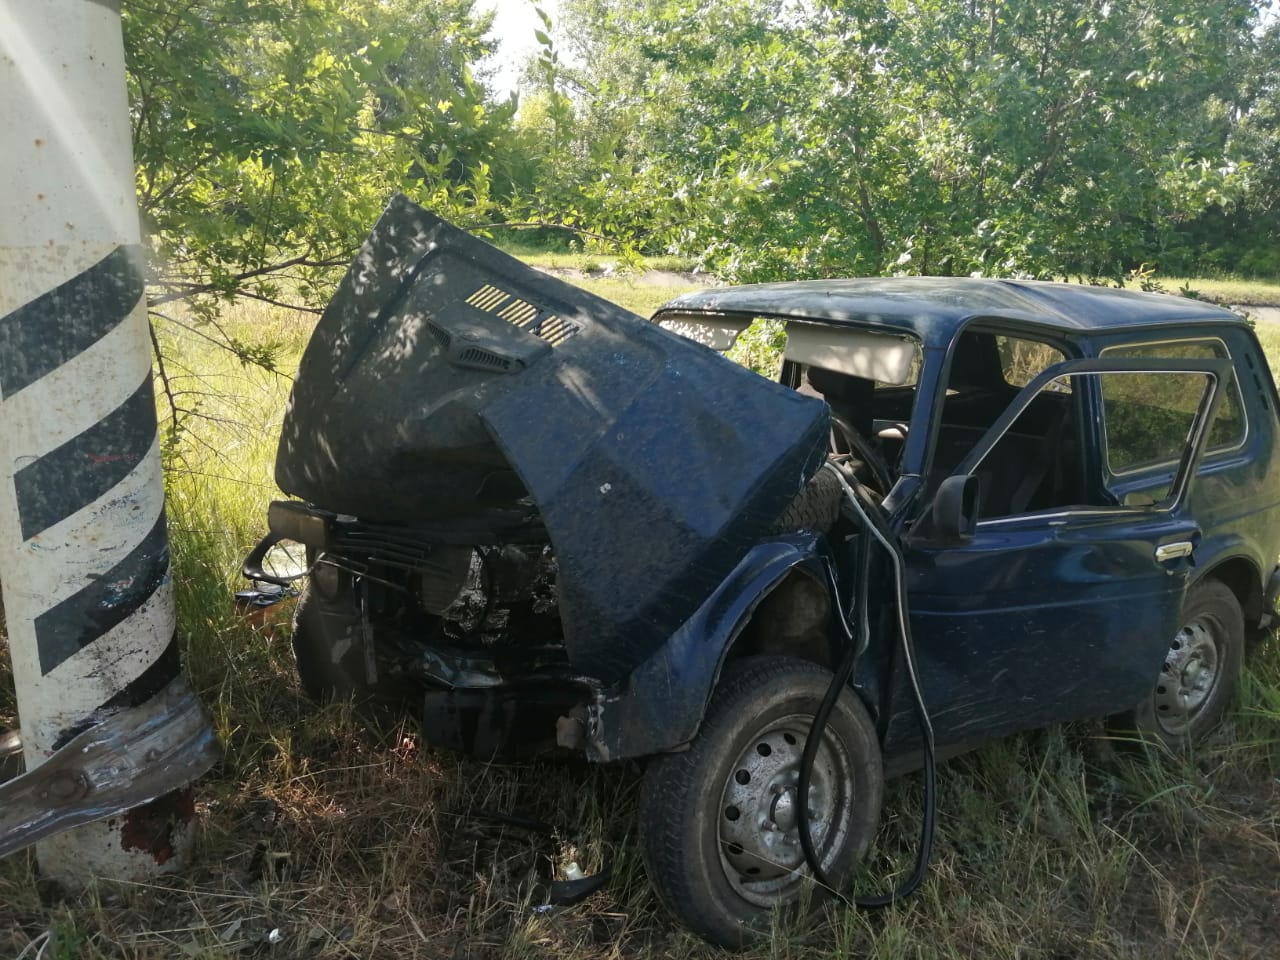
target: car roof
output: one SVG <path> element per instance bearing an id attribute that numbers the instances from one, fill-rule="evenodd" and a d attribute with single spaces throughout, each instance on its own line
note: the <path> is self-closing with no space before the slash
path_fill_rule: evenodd
<path id="1" fill-rule="evenodd" d="M 821 323 L 883 326 L 912 334 L 929 343 L 946 343 L 970 320 L 981 317 L 1006 319 L 1058 329 L 1066 333 L 1091 333 L 1196 322 L 1245 324 L 1239 315 L 1208 303 L 1183 297 L 1069 283 L 976 278 L 912 277 L 818 280 L 719 287 L 682 295 L 663 305 L 655 315 L 684 312 L 801 318 Z"/>

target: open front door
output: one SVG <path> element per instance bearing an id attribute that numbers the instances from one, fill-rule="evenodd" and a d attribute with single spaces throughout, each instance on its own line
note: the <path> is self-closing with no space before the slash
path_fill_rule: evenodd
<path id="1" fill-rule="evenodd" d="M 1221 360 L 1092 359 L 1056 363 L 1031 381 L 967 454 L 950 476 L 978 478 L 977 518 L 954 515 L 976 506 L 957 497 L 936 496 L 923 510 L 905 543 L 912 622 L 925 696 L 940 747 L 967 745 L 1022 729 L 1125 710 L 1150 693 L 1174 635 L 1201 531 L 1186 509 L 1187 497 L 1230 366 Z M 1163 499 L 1151 504 L 1048 503 L 1016 493 L 1030 486 L 1050 487 L 1057 459 L 1072 456 L 1083 477 L 1073 492 L 1105 489 L 1111 462 L 1179 464 Z M 909 750 L 919 736 L 901 676 L 896 677 L 887 751 Z M 1108 398 L 1118 394 L 1141 399 L 1147 420 L 1107 432 Z M 1067 427 L 1034 436 L 1020 429 L 1035 404 L 1042 424 L 1044 407 L 1059 409 Z M 1104 449 L 1092 456 L 1099 434 Z M 1015 491 L 994 503 L 1000 491 Z"/>

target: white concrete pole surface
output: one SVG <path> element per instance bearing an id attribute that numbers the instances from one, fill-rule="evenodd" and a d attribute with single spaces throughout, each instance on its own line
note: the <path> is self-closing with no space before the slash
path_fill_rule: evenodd
<path id="1" fill-rule="evenodd" d="M 118 0 L 0 0 L 0 576 L 28 774 L 0 789 L 13 788 L 9 821 L 0 811 L 0 831 L 14 835 L 44 823 L 36 855 L 43 874 L 74 887 L 94 877 L 144 878 L 179 866 L 192 814 L 190 795 L 179 790 L 209 767 L 213 745 L 207 722 L 184 685 L 177 651 L 165 516 Z M 186 713 L 177 757 L 165 731 L 175 705 Z M 68 753 L 97 757 L 97 769 L 77 768 Z M 44 763 L 61 778 L 50 786 L 37 781 Z M 20 801 L 33 804 L 23 819 L 16 816 Z M 67 831 L 68 824 L 105 817 Z M 74 751 L 55 752 L 75 738 Z"/>

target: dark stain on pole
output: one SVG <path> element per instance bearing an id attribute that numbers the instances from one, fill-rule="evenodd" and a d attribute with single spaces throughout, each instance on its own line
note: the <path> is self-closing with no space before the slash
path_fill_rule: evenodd
<path id="1" fill-rule="evenodd" d="M 46 675 L 63 662 L 139 610 L 151 597 L 168 575 L 169 555 L 165 518 L 161 513 L 141 542 L 115 566 L 77 592 L 36 617 L 35 626 L 41 670 Z"/>
<path id="2" fill-rule="evenodd" d="M 189 828 L 195 817 L 195 804 L 192 791 L 188 788 L 168 794 L 148 803 L 130 810 L 123 815 L 120 834 L 122 847 L 126 850 L 139 851 L 153 857 L 158 864 L 163 865 L 174 855 L 176 834 Z"/>

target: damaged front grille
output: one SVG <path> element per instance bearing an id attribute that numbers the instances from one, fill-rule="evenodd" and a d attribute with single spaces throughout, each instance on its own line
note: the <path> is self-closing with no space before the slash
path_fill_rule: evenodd
<path id="1" fill-rule="evenodd" d="M 334 523 L 327 544 L 318 557 L 312 576 L 329 578 L 329 592 L 335 591 L 334 571 L 342 571 L 357 590 L 368 597 L 370 615 L 386 630 L 392 630 L 405 640 L 407 650 L 425 639 L 456 649 L 502 651 L 507 656 L 562 662 L 564 655 L 557 605 L 557 565 L 551 547 L 545 543 L 472 545 L 443 543 L 416 537 L 384 527 L 341 521 Z"/>
<path id="2" fill-rule="evenodd" d="M 325 549 L 326 555 L 339 557 L 356 572 L 367 572 L 369 565 L 374 564 L 405 571 L 416 570 L 426 565 L 437 546 L 401 529 L 390 527 L 355 524 L 335 524 L 332 539 Z"/>
<path id="3" fill-rule="evenodd" d="M 545 542 L 480 545 L 443 543 L 400 528 L 347 521 L 332 523 L 330 536 L 317 561 L 413 596 L 424 611 L 461 627 L 462 633 L 471 638 L 506 628 L 508 604 L 526 605 L 532 614 L 555 614 L 557 565 L 550 547 Z"/>

